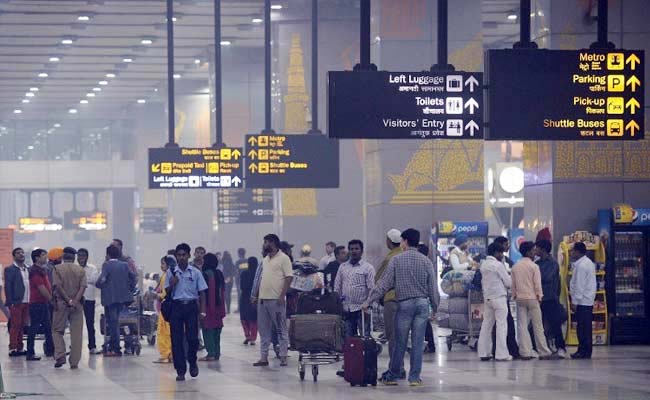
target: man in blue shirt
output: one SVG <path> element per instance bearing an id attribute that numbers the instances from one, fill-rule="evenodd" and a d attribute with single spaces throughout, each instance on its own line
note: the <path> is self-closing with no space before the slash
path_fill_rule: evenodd
<path id="1" fill-rule="evenodd" d="M 170 323 L 174 366 L 177 372 L 177 381 L 184 381 L 188 363 L 191 377 L 197 377 L 199 373 L 197 362 L 197 353 L 199 345 L 198 336 L 199 315 L 202 319 L 206 317 L 206 305 L 205 292 L 208 288 L 201 271 L 189 264 L 191 249 L 187 243 L 181 243 L 176 247 L 175 254 L 178 264 L 172 273 L 172 277 L 166 284 L 167 292 L 171 291 L 173 302 Z M 185 340 L 189 344 L 186 354 L 184 346 Z"/>

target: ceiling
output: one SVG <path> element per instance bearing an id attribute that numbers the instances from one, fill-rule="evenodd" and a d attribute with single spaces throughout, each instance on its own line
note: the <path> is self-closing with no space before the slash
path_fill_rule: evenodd
<path id="1" fill-rule="evenodd" d="M 78 110 L 78 115 L 106 115 L 125 106 L 138 105 L 157 95 L 157 89 L 164 90 L 167 77 L 166 16 L 166 2 L 161 0 L 0 0 L 0 119 L 45 119 L 67 114 L 71 108 Z M 175 72 L 181 75 L 179 80 L 207 79 L 208 71 L 206 61 L 209 51 L 214 45 L 214 17 L 212 0 L 176 0 L 174 4 L 175 26 Z M 221 48 L 263 46 L 263 23 L 252 20 L 263 16 L 263 0 L 222 0 L 222 39 L 231 43 Z M 61 44 L 65 39 L 72 40 L 71 44 Z M 283 11 L 273 11 L 273 18 Z M 273 5 L 282 5 L 284 1 L 279 0 Z M 13 110 L 22 110 L 19 115 Z"/>

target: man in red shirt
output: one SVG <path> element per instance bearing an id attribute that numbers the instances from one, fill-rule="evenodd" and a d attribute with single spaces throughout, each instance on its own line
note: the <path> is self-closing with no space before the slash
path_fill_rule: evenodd
<path id="1" fill-rule="evenodd" d="M 49 308 L 49 304 L 52 298 L 51 285 L 45 267 L 48 261 L 48 252 L 42 249 L 35 249 L 31 254 L 33 265 L 30 269 L 29 275 L 30 297 L 30 305 L 29 309 L 31 324 L 28 335 L 27 344 L 27 361 L 38 361 L 42 358 L 35 356 L 34 347 L 35 336 L 40 333 L 45 335 L 45 355 L 51 358 L 54 354 L 54 348 L 52 339 L 51 318 Z"/>

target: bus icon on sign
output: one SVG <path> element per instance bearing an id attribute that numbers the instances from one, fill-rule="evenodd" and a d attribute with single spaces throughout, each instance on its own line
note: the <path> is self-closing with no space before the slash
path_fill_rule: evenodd
<path id="1" fill-rule="evenodd" d="M 613 120 L 608 120 L 607 123 L 607 136 L 610 137 L 619 137 L 623 136 L 623 120 L 619 119 L 615 119 Z"/>

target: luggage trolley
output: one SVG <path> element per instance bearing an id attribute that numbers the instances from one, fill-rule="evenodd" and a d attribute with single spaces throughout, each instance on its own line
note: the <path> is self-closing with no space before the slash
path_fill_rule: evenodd
<path id="1" fill-rule="evenodd" d="M 467 294 L 468 301 L 467 314 L 467 329 L 462 329 L 452 328 L 452 334 L 446 337 L 446 342 L 448 350 L 451 351 L 454 342 L 463 344 L 467 343 L 472 350 L 477 350 L 477 343 L 480 332 L 480 324 L 482 323 L 483 315 L 483 296 L 481 291 L 470 289 Z M 475 329 L 474 324 L 479 323 L 479 328 Z"/>
<path id="2" fill-rule="evenodd" d="M 303 351 L 305 352 L 299 352 L 299 364 L 298 371 L 301 382 L 305 379 L 306 371 L 306 366 L 311 366 L 313 381 L 317 383 L 317 379 L 319 371 L 319 365 L 327 365 L 342 361 L 342 353 L 336 352 Z"/>
<path id="3" fill-rule="evenodd" d="M 142 333 L 142 319 L 144 315 L 142 304 L 142 299 L 138 290 L 134 295 L 134 301 L 127 307 L 122 310 L 118 318 L 118 323 L 120 335 L 120 339 L 124 339 L 124 353 L 139 356 L 141 352 L 142 348 L 140 341 Z M 104 314 L 100 315 L 100 333 L 104 335 L 104 344 L 102 347 L 103 352 L 108 351 L 107 347 L 109 338 L 106 325 L 106 319 Z"/>

